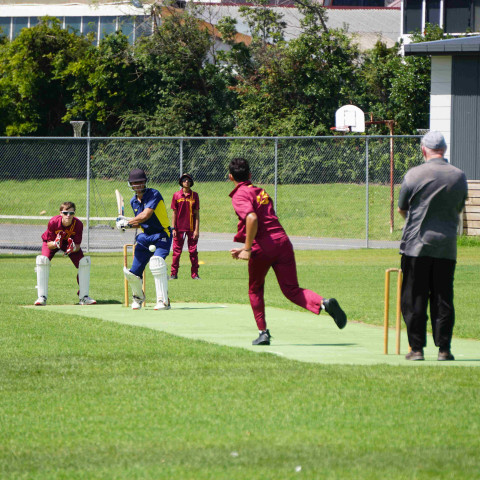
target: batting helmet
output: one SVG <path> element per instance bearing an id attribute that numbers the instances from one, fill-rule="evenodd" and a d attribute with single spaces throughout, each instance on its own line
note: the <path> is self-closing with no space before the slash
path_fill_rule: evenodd
<path id="1" fill-rule="evenodd" d="M 145 171 L 142 169 L 133 169 L 130 173 L 129 175 L 128 182 L 129 187 L 137 194 L 145 192 L 147 183 L 147 177 Z M 132 187 L 132 183 L 138 183 L 140 182 L 144 183 L 144 187 L 140 190 L 136 190 Z"/>
<path id="2" fill-rule="evenodd" d="M 179 181 L 179 185 L 182 186 L 182 184 L 185 178 L 189 179 L 191 183 L 191 187 L 192 186 L 194 185 L 194 181 L 192 176 L 191 175 L 187 173 L 183 173 L 180 178 Z"/>

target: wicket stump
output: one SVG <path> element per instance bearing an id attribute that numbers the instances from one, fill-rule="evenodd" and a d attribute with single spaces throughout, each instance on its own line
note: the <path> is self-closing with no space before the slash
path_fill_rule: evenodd
<path id="1" fill-rule="evenodd" d="M 128 247 L 132 247 L 132 258 L 133 258 L 135 250 L 135 245 L 133 244 L 124 244 L 123 248 L 124 262 L 124 267 L 128 268 Z M 127 279 L 125 277 L 124 279 L 124 294 L 125 306 L 127 307 L 129 306 L 128 283 Z M 143 282 L 142 286 L 144 294 L 145 294 L 146 290 L 145 289 L 146 284 L 145 281 L 145 273 L 144 271 L 143 278 Z M 143 301 L 143 306 L 145 306 L 147 301 Z"/>
<path id="2" fill-rule="evenodd" d="M 389 313 L 390 293 L 390 272 L 397 272 L 397 290 L 396 313 L 396 354 L 399 355 L 400 353 L 401 324 L 401 300 L 402 274 L 402 270 L 397 268 L 390 268 L 385 270 L 385 293 L 384 308 L 385 306 L 384 315 L 384 354 L 388 354 Z"/>

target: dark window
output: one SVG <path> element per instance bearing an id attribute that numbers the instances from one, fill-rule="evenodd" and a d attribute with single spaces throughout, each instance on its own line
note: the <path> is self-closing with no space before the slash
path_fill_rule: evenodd
<path id="1" fill-rule="evenodd" d="M 119 22 L 118 29 L 121 30 L 124 35 L 127 36 L 129 43 L 132 44 L 134 43 L 134 21 L 135 21 L 134 17 L 130 17 L 124 16 L 123 17 L 119 17 Z"/>
<path id="2" fill-rule="evenodd" d="M 353 6 L 374 7 L 384 7 L 385 5 L 385 1 L 383 0 L 333 0 L 331 4 L 333 6 Z"/>
<path id="3" fill-rule="evenodd" d="M 430 0 L 426 5 L 426 22 L 430 23 L 431 24 L 439 25 L 440 23 L 440 0 Z"/>
<path id="4" fill-rule="evenodd" d="M 420 31 L 422 27 L 422 0 L 405 0 L 404 13 L 404 34 L 411 33 L 416 31 Z"/>
<path id="5" fill-rule="evenodd" d="M 471 8 L 472 0 L 445 0 L 445 25 L 444 30 L 448 33 L 462 33 L 473 27 L 471 16 Z"/>
<path id="6" fill-rule="evenodd" d="M 83 34 L 86 35 L 92 31 L 95 35 L 95 39 L 97 39 L 98 29 L 98 23 L 99 17 L 94 17 L 87 16 L 83 17 Z M 97 42 L 95 41 L 92 43 L 96 44 Z"/>
<path id="7" fill-rule="evenodd" d="M 480 0 L 474 0 L 474 20 L 473 29 L 476 33 L 480 31 Z"/>

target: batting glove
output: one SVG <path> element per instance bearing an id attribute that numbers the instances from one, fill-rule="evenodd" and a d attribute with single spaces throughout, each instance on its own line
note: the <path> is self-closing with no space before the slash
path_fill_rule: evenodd
<path id="1" fill-rule="evenodd" d="M 68 245 L 64 255 L 70 255 L 74 250 L 76 246 L 72 238 L 69 238 L 68 241 Z"/>
<path id="2" fill-rule="evenodd" d="M 62 240 L 65 234 L 66 233 L 62 231 L 58 233 L 54 241 L 55 247 L 58 249 L 60 249 L 61 243 Z"/>
<path id="3" fill-rule="evenodd" d="M 116 228 L 123 231 L 128 228 L 131 228 L 131 225 L 128 224 L 128 220 L 127 218 L 123 216 L 119 216 L 116 220 Z"/>

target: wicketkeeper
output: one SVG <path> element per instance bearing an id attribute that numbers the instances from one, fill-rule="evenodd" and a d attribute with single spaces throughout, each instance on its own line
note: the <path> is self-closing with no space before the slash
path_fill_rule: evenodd
<path id="1" fill-rule="evenodd" d="M 42 306 L 46 305 L 48 294 L 48 285 L 50 265 L 52 259 L 59 250 L 64 251 L 64 256 L 68 256 L 78 270 L 77 280 L 79 287 L 78 295 L 80 305 L 89 305 L 96 304 L 96 301 L 89 297 L 90 270 L 91 262 L 90 257 L 84 255 L 80 246 L 82 241 L 83 225 L 81 221 L 74 216 L 76 207 L 73 202 L 64 202 L 60 207 L 60 214 L 51 218 L 48 224 L 47 229 L 42 235 L 42 253 L 36 257 L 36 266 L 38 298 L 34 304 L 38 306 Z"/>
<path id="2" fill-rule="evenodd" d="M 133 296 L 132 309 L 139 310 L 145 298 L 145 294 L 142 288 L 142 279 L 147 263 L 154 278 L 157 300 L 154 310 L 170 310 L 170 301 L 168 295 L 168 274 L 165 259 L 169 254 L 171 245 L 171 230 L 163 197 L 157 189 L 147 188 L 147 177 L 145 171 L 141 169 L 133 169 L 129 175 L 128 184 L 135 193 L 134 197 L 130 201 L 135 217 L 129 219 L 124 216 L 118 216 L 115 226 L 122 231 L 128 228 L 142 228 L 143 232 L 136 236 L 134 258 L 130 269 L 124 268 L 124 274 L 132 289 Z M 157 247 L 153 253 L 149 249 L 151 244 Z"/>

